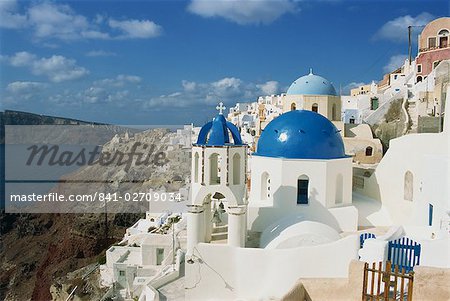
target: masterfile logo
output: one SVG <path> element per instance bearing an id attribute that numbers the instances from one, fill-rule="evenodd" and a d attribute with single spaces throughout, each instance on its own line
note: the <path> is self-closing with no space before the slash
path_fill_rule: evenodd
<path id="1" fill-rule="evenodd" d="M 149 203 L 163 200 L 179 202 L 188 197 L 185 192 L 182 196 L 179 190 L 183 187 L 184 179 L 190 177 L 180 171 L 177 176 L 172 176 L 166 180 L 168 176 L 167 170 L 177 170 L 173 167 L 185 166 L 177 169 L 189 171 L 190 152 L 186 146 L 192 137 L 174 137 L 174 130 L 166 128 L 142 129 L 104 125 L 92 125 L 12 126 L 6 125 L 5 131 L 5 207 L 7 212 L 16 213 L 21 212 L 40 213 L 91 212 L 96 213 L 107 212 L 146 212 L 149 208 Z"/>

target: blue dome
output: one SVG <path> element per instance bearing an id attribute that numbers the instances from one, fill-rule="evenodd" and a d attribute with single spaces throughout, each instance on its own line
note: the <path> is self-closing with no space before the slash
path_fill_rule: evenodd
<path id="1" fill-rule="evenodd" d="M 281 115 L 269 123 L 264 129 L 258 142 L 257 152 L 253 155 L 272 157 L 276 157 L 298 159 L 334 159 L 346 157 L 343 141 L 338 129 L 325 117 L 315 112 L 304 110 L 294 110 Z"/>
<path id="2" fill-rule="evenodd" d="M 217 146 L 232 145 L 242 145 L 242 140 L 238 128 L 232 123 L 227 121 L 222 114 L 218 114 L 213 120 L 207 123 L 201 128 L 197 141 L 197 145 Z M 230 143 L 230 132 L 233 140 L 233 143 Z"/>
<path id="3" fill-rule="evenodd" d="M 286 95 L 331 95 L 336 96 L 337 94 L 335 89 L 333 85 L 326 79 L 318 75 L 314 75 L 311 70 L 310 74 L 301 77 L 294 81 L 291 85 L 287 91 Z"/>

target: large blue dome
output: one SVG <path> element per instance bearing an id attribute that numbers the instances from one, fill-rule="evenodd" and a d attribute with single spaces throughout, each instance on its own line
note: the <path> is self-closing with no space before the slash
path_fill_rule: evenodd
<path id="1" fill-rule="evenodd" d="M 301 77 L 294 81 L 291 85 L 287 91 L 286 95 L 331 95 L 336 96 L 337 94 L 335 89 L 333 85 L 326 79 L 320 76 L 313 74 L 311 70 L 310 74 Z"/>
<path id="2" fill-rule="evenodd" d="M 270 157 L 276 157 L 296 159 L 334 159 L 346 157 L 343 141 L 338 129 L 325 117 L 317 113 L 305 110 L 295 110 L 283 114 L 271 121 L 264 129 L 258 142 L 257 151 L 254 155 Z"/>

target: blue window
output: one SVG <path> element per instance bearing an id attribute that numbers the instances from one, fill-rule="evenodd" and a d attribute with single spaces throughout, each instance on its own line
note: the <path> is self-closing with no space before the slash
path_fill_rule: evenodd
<path id="1" fill-rule="evenodd" d="M 302 177 L 298 179 L 297 192 L 297 204 L 308 204 L 308 191 L 309 179 L 302 178 L 305 176 Z"/>
<path id="2" fill-rule="evenodd" d="M 428 222 L 429 226 L 432 226 L 433 216 L 433 205 L 431 204 L 429 204 L 429 217 Z"/>

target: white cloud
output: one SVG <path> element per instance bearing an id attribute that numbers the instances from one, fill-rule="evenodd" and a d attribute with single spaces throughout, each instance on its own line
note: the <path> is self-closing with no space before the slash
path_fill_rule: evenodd
<path id="1" fill-rule="evenodd" d="M 15 81 L 17 82 L 12 82 L 7 85 L 6 90 L 9 92 L 14 94 L 29 93 L 38 91 L 45 87 L 47 85 L 44 83 L 39 82 L 21 81 Z"/>
<path id="2" fill-rule="evenodd" d="M 27 24 L 27 19 L 26 15 L 23 15 L 17 12 L 18 8 L 17 1 L 15 0 L 0 0 L 0 28 L 16 29 L 25 27 Z"/>
<path id="3" fill-rule="evenodd" d="M 391 72 L 397 69 L 402 66 L 407 58 L 407 55 L 400 54 L 398 55 L 391 56 L 388 63 L 383 67 L 383 71 L 387 73 L 387 72 Z"/>
<path id="4" fill-rule="evenodd" d="M 22 67 L 33 64 L 31 63 L 36 60 L 36 56 L 33 54 L 23 51 L 24 52 L 19 52 L 17 53 L 13 56 L 9 58 L 9 61 L 12 66 L 18 67 Z"/>
<path id="5" fill-rule="evenodd" d="M 423 12 L 415 17 L 409 15 L 401 16 L 389 21 L 382 26 L 377 32 L 374 37 L 377 39 L 385 39 L 390 40 L 396 42 L 403 42 L 408 40 L 408 26 L 421 26 L 425 25 L 435 18 L 434 16 L 427 12 Z M 415 41 L 419 30 L 413 28 L 414 37 L 413 41 Z"/>
<path id="6" fill-rule="evenodd" d="M 72 59 L 69 59 L 59 55 L 54 55 L 49 58 L 42 58 L 34 62 L 32 68 L 33 73 L 37 75 L 44 75 L 48 77 L 51 81 L 55 82 L 59 82 L 77 79 L 83 77 L 89 73 L 89 71 L 83 67 L 76 66 L 76 61 Z"/>
<path id="7" fill-rule="evenodd" d="M 111 91 L 99 88 L 92 87 L 79 94 L 78 96 L 81 101 L 85 103 L 114 103 L 120 106 L 124 104 L 128 103 L 129 97 L 130 92 L 127 90 Z"/>
<path id="8" fill-rule="evenodd" d="M 119 39 L 137 39 L 152 38 L 158 36 L 162 33 L 162 27 L 150 20 L 142 20 L 126 19 L 119 21 L 100 14 L 91 19 L 77 13 L 68 5 L 58 4 L 47 2 L 32 4 L 25 9 L 26 11 L 23 15 L 16 13 L 17 9 L 17 5 L 16 1 L 8 0 L 0 0 L 0 27 L 15 29 L 25 27 L 29 28 L 35 40 L 58 40 L 69 41 L 85 39 L 98 39 L 102 40 Z"/>
<path id="9" fill-rule="evenodd" d="M 9 83 L 6 87 L 6 92 L 8 92 L 4 98 L 9 105 L 18 104 L 22 101 L 26 101 L 35 100 L 41 97 L 41 92 L 47 87 L 46 83 L 26 81 L 17 81 Z"/>
<path id="10" fill-rule="evenodd" d="M 35 55 L 27 52 L 19 52 L 10 57 L 6 57 L 6 59 L 12 66 L 19 67 L 28 67 L 34 75 L 39 75 L 46 76 L 51 81 L 56 83 L 66 81 L 78 79 L 87 75 L 89 72 L 86 68 L 78 66 L 75 60 L 58 55 L 54 55 L 48 58 L 39 58 Z"/>
<path id="11" fill-rule="evenodd" d="M 101 39 L 105 40 L 107 39 L 111 39 L 111 37 L 109 34 L 109 33 L 102 32 L 95 30 L 87 30 L 82 32 L 81 33 L 81 37 L 89 39 Z"/>
<path id="12" fill-rule="evenodd" d="M 64 40 L 70 40 L 82 38 L 83 33 L 89 30 L 89 23 L 86 17 L 77 14 L 67 5 L 59 5 L 48 3 L 40 3 L 29 8 L 28 12 L 29 20 L 33 27 L 35 38 L 52 38 Z"/>
<path id="13" fill-rule="evenodd" d="M 130 102 L 130 99 L 135 99 L 139 93 L 140 86 L 136 84 L 141 83 L 142 79 L 141 77 L 133 75 L 125 75 L 121 74 L 113 78 L 107 78 L 95 81 L 88 87 L 82 91 L 75 93 L 70 97 L 81 103 L 93 104 L 100 103 L 112 103 L 118 106 L 123 106 Z M 54 101 L 59 101 L 55 97 Z"/>
<path id="14" fill-rule="evenodd" d="M 95 81 L 93 84 L 96 86 L 109 87 L 122 87 L 127 84 L 136 84 L 141 82 L 142 78 L 138 76 L 132 75 L 125 75 L 121 74 L 113 78 L 107 78 Z"/>
<path id="15" fill-rule="evenodd" d="M 184 89 L 184 90 L 190 92 L 195 91 L 197 84 L 194 82 L 184 80 L 182 81 L 182 85 Z"/>
<path id="16" fill-rule="evenodd" d="M 242 89 L 242 82 L 240 79 L 233 77 L 227 77 L 210 84 L 211 87 L 210 92 L 211 96 L 216 96 L 220 98 L 227 97 L 240 94 Z"/>
<path id="17" fill-rule="evenodd" d="M 127 89 L 122 89 L 99 87 L 94 84 L 80 91 L 66 90 L 51 95 L 47 98 L 52 104 L 64 106 L 76 104 L 81 106 L 86 105 L 110 105 L 111 107 L 126 107 L 133 101 L 135 101 L 136 97 L 135 91 L 131 91 Z"/>
<path id="18" fill-rule="evenodd" d="M 227 20 L 241 25 L 252 24 L 269 24 L 283 15 L 287 13 L 293 13 L 299 10 L 295 2 L 288 0 L 223 0 L 219 1 L 203 0 L 192 0 L 187 9 L 192 13 L 205 17 L 221 17 Z"/>
<path id="19" fill-rule="evenodd" d="M 91 57 L 101 57 L 116 56 L 117 54 L 113 52 L 100 50 L 93 50 L 86 53 L 86 56 Z"/>
<path id="20" fill-rule="evenodd" d="M 130 20 L 118 21 L 111 18 L 108 23 L 111 28 L 117 29 L 121 31 L 122 35 L 116 37 L 120 39 L 137 38 L 152 38 L 161 35 L 162 31 L 162 26 L 158 25 L 152 21 L 146 20 Z"/>
<path id="21" fill-rule="evenodd" d="M 263 95 L 273 95 L 278 93 L 279 89 L 279 83 L 276 81 L 268 81 L 267 83 L 261 84 L 256 85 L 261 91 Z"/>
<path id="22" fill-rule="evenodd" d="M 183 89 L 180 91 L 176 91 L 167 95 L 162 95 L 148 99 L 144 103 L 144 108 L 171 107 L 192 107 L 210 105 L 215 105 L 218 101 L 222 101 L 227 104 L 233 104 L 239 101 L 254 101 L 258 96 L 278 93 L 279 85 L 277 81 L 270 81 L 263 83 L 247 83 L 240 79 L 235 77 L 226 77 L 219 80 L 207 83 L 199 83 L 191 81 L 183 80 L 181 84 Z"/>
<path id="23" fill-rule="evenodd" d="M 138 76 L 132 75 L 118 75 L 117 78 L 119 80 L 128 82 L 133 83 L 137 83 L 141 82 L 142 79 Z"/>

